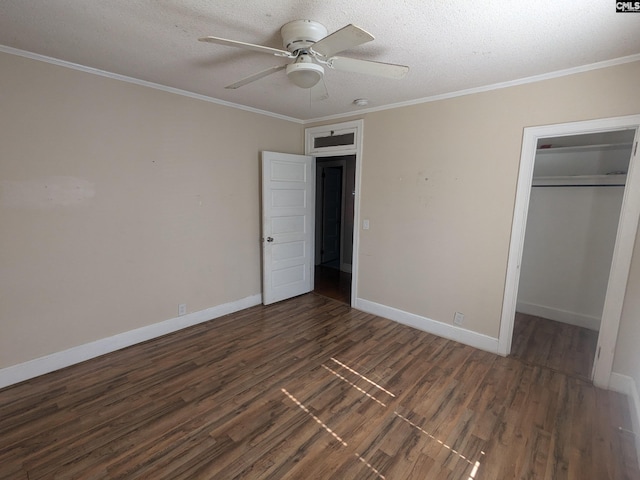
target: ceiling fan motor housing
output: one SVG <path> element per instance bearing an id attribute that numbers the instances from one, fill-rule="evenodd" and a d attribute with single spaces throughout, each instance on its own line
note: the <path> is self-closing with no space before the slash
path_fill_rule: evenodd
<path id="1" fill-rule="evenodd" d="M 324 74 L 324 70 L 323 67 L 313 62 L 309 54 L 301 54 L 295 62 L 286 66 L 286 73 L 289 79 L 297 86 L 303 88 L 310 88 L 317 84 L 322 78 Z"/>
<path id="2" fill-rule="evenodd" d="M 316 42 L 327 36 L 328 32 L 325 26 L 317 22 L 310 20 L 295 20 L 284 25 L 281 29 L 281 35 L 283 39 L 283 44 L 284 48 L 293 53 L 299 50 L 306 50 Z"/>

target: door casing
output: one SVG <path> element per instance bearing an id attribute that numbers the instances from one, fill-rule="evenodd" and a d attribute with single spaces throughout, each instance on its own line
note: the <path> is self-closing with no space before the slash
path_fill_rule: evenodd
<path id="1" fill-rule="evenodd" d="M 355 155 L 355 184 L 354 207 L 354 221 L 352 267 L 351 296 L 351 306 L 355 307 L 357 299 L 358 285 L 358 258 L 360 230 L 360 201 L 362 166 L 362 151 L 363 133 L 364 121 L 361 119 L 353 121 L 335 124 L 329 124 L 305 129 L 305 154 L 310 155 L 314 157 L 314 163 L 313 167 L 315 172 L 315 158 L 320 157 L 332 157 L 346 155 Z M 355 132 L 353 144 L 340 147 L 330 147 L 325 150 L 314 148 L 313 139 L 324 135 L 329 136 L 333 132 L 345 132 L 343 131 Z"/>

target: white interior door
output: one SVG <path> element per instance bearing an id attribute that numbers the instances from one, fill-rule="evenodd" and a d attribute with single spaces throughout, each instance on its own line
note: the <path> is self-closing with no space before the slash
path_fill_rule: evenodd
<path id="1" fill-rule="evenodd" d="M 263 263 L 263 303 L 266 305 L 312 291 L 314 287 L 313 279 L 315 172 L 312 157 L 264 151 L 262 155 L 262 233 Z"/>

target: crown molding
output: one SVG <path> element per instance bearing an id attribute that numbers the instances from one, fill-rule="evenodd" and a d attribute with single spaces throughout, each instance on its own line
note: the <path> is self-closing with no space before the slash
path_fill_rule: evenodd
<path id="1" fill-rule="evenodd" d="M 0 45 L 0 52 L 2 52 L 35 60 L 75 70 L 129 83 L 183 96 L 224 106 L 238 109 L 271 117 L 296 123 L 303 124 L 303 120 L 287 116 L 230 102 L 225 101 L 204 95 L 191 92 L 123 75 L 77 64 L 70 62 L 22 50 L 11 47 Z"/>
<path id="2" fill-rule="evenodd" d="M 458 91 L 445 93 L 402 102 L 364 109 L 360 109 L 341 114 L 326 116 L 303 121 L 303 124 L 331 121 L 371 113 L 392 109 L 432 102 L 453 98 L 496 90 L 543 81 L 610 67 L 640 61 L 640 54 L 632 55 L 567 69 L 560 70 L 543 74 L 526 77 L 519 79 L 482 86 Z"/>
<path id="3" fill-rule="evenodd" d="M 314 123 L 332 121 L 381 111 L 410 106 L 496 90 L 543 81 L 624 64 L 640 61 L 640 54 L 636 54 L 595 63 L 532 76 L 519 79 L 430 96 L 381 106 L 355 110 L 339 114 L 320 117 L 305 120 L 250 107 L 175 88 L 73 63 L 7 46 L 0 45 L 0 52 L 11 54 L 113 79 L 151 88 L 216 104 L 246 111 L 304 125 Z"/>

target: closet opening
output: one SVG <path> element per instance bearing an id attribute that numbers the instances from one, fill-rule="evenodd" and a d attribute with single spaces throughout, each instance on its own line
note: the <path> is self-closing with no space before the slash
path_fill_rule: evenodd
<path id="1" fill-rule="evenodd" d="M 590 380 L 596 352 L 626 183 L 634 141 L 635 130 L 623 130 L 542 138 L 537 141 L 523 247 L 512 341 L 511 354 L 525 361 Z"/>

